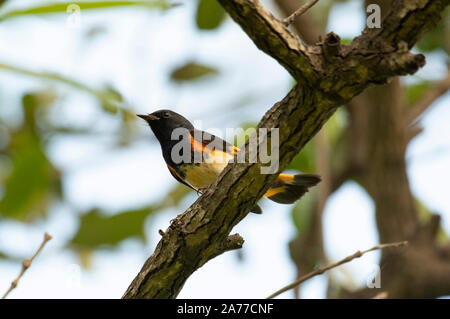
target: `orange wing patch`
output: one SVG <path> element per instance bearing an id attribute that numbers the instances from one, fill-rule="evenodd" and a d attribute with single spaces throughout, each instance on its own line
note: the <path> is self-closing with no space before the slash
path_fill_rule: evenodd
<path id="1" fill-rule="evenodd" d="M 237 155 L 237 154 L 239 150 L 239 148 L 235 146 L 231 146 L 230 149 L 230 150 L 234 156 Z"/>
<path id="2" fill-rule="evenodd" d="M 284 184 L 293 184 L 295 175 L 290 174 L 286 174 L 280 173 L 282 174 L 279 174 L 276 180 L 278 182 Z"/>
<path id="3" fill-rule="evenodd" d="M 191 145 L 194 151 L 199 151 L 203 152 L 206 147 L 207 146 L 198 141 L 191 135 L 190 134 L 191 141 Z"/>
<path id="4" fill-rule="evenodd" d="M 271 197 L 278 194 L 282 193 L 286 191 L 285 186 L 279 186 L 281 187 L 272 188 L 268 189 L 264 195 L 266 197 Z"/>

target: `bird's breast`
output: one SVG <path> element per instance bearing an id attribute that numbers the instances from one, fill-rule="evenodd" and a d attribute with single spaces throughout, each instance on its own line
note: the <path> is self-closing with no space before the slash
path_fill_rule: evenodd
<path id="1" fill-rule="evenodd" d="M 226 166 L 229 160 L 234 157 L 230 154 L 217 150 L 213 150 L 209 152 L 203 152 L 203 157 L 201 162 L 193 163 L 189 163 L 180 165 L 180 170 L 185 180 L 191 185 L 196 188 L 203 188 L 208 186 L 214 182 L 218 176 Z"/>

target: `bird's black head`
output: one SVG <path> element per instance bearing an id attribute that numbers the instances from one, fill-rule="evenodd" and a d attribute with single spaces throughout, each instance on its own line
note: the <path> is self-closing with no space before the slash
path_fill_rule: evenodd
<path id="1" fill-rule="evenodd" d="M 144 115 L 136 115 L 145 120 L 149 125 L 160 143 L 168 143 L 169 141 L 173 141 L 172 136 L 173 129 L 182 128 L 186 129 L 191 132 L 194 128 L 192 124 L 185 118 L 181 115 L 173 111 L 169 110 L 159 110 L 150 114 Z"/>

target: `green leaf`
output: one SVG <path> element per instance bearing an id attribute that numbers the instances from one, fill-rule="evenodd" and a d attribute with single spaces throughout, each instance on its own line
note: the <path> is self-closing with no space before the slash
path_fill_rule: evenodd
<path id="1" fill-rule="evenodd" d="M 196 16 L 196 21 L 197 27 L 201 30 L 212 30 L 218 28 L 224 20 L 226 15 L 225 11 L 219 3 L 215 0 L 200 0 L 198 4 Z"/>
<path id="2" fill-rule="evenodd" d="M 4 188 L 4 195 L 0 202 L 0 215 L 26 222 L 31 222 L 38 218 L 46 215 L 53 200 L 61 196 L 60 174 L 53 166 L 45 155 L 40 137 L 36 132 L 36 120 L 34 115 L 39 107 L 47 106 L 39 103 L 50 102 L 37 94 L 26 94 L 23 99 L 23 103 L 25 118 L 24 123 L 20 129 L 11 136 L 11 140 L 7 154 L 12 164 L 12 169 L 10 173 L 6 178 Z"/>
<path id="3" fill-rule="evenodd" d="M 70 1 L 62 3 L 57 3 L 45 4 L 27 8 L 14 10 L 0 14 L 0 21 L 16 17 L 31 15 L 53 14 L 62 13 L 66 14 L 70 12 L 70 6 L 75 5 L 79 6 L 80 10 L 90 10 L 111 8 L 115 7 L 136 6 L 159 9 L 168 9 L 173 6 L 162 0 L 155 0 L 151 1 L 82 1 L 78 1 L 76 2 Z"/>
<path id="4" fill-rule="evenodd" d="M 109 216 L 96 209 L 92 210 L 82 216 L 80 226 L 76 234 L 69 244 L 77 250 L 84 251 L 100 247 L 105 245 L 110 247 L 116 245 L 125 239 L 132 237 L 139 238 L 142 242 L 145 238 L 144 233 L 144 221 L 154 210 L 150 207 L 140 209 L 132 210 Z"/>
<path id="5" fill-rule="evenodd" d="M 173 81 L 178 82 L 182 82 L 196 80 L 204 77 L 210 75 L 214 75 L 218 74 L 218 70 L 212 67 L 200 64 L 194 62 L 190 62 L 180 67 L 179 67 L 172 71 L 170 76 Z"/>

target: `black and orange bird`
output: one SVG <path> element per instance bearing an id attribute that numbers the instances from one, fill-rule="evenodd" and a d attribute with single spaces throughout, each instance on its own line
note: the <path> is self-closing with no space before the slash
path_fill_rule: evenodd
<path id="1" fill-rule="evenodd" d="M 164 159 L 171 174 L 177 181 L 198 192 L 212 184 L 229 162 L 237 153 L 240 149 L 218 137 L 197 129 L 183 116 L 171 110 L 159 110 L 150 114 L 137 116 L 145 120 L 159 141 Z M 312 174 L 285 174 L 281 173 L 264 195 L 272 201 L 283 204 L 290 204 L 301 198 L 310 188 L 320 182 L 320 176 Z M 173 156 L 183 156 L 183 141 L 191 153 L 181 161 Z M 261 208 L 257 205 L 250 210 L 255 213 L 262 213 Z M 211 143 L 222 146 L 213 148 L 207 146 Z M 194 160 L 199 158 L 203 161 Z"/>

